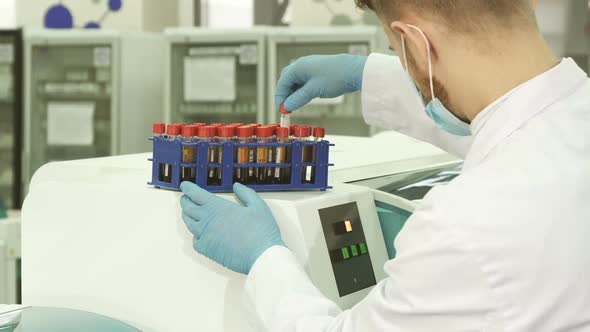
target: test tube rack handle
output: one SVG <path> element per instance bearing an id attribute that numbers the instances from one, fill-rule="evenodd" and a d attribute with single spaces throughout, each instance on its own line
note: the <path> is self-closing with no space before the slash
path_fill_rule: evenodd
<path id="1" fill-rule="evenodd" d="M 305 142 L 295 141 L 287 143 L 254 143 L 246 144 L 234 142 L 210 143 L 206 141 L 192 142 L 186 142 L 159 137 L 153 137 L 153 158 L 148 159 L 152 164 L 152 179 L 149 185 L 159 188 L 179 190 L 181 182 L 181 168 L 186 167 L 196 169 L 196 184 L 202 188 L 211 192 L 229 192 L 233 191 L 234 171 L 238 165 L 235 163 L 234 152 L 239 146 L 260 147 L 266 147 L 291 146 L 291 159 L 287 166 L 272 163 L 262 164 L 247 164 L 248 167 L 276 167 L 291 168 L 290 184 L 244 184 L 257 191 L 296 191 L 317 190 L 324 191 L 332 188 L 328 184 L 328 168 L 333 165 L 329 163 L 329 155 L 330 147 L 334 145 L 327 141 L 313 142 Z M 223 146 L 223 153 L 220 164 L 211 164 L 207 161 L 210 146 Z M 182 150 L 184 146 L 196 147 L 196 163 L 182 163 Z M 314 163 L 302 163 L 303 149 L 307 145 L 316 146 L 316 158 Z M 221 169 L 221 185 L 208 185 L 208 171 L 211 167 Z M 303 167 L 315 167 L 315 183 L 303 183 L 302 175 Z M 170 165 L 171 171 L 170 182 L 160 180 L 160 165 Z"/>

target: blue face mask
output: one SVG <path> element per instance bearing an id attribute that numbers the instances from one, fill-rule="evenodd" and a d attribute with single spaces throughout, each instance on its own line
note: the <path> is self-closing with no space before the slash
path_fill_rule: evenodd
<path id="1" fill-rule="evenodd" d="M 435 97 L 434 90 L 430 45 L 426 36 L 422 30 L 415 26 L 407 24 L 407 26 L 416 30 L 421 34 L 424 39 L 427 46 L 429 73 L 430 86 L 432 99 L 427 105 L 425 109 L 427 116 L 434 121 L 437 127 L 457 136 L 471 136 L 471 130 L 469 125 L 458 118 L 445 107 L 439 99 Z M 405 47 L 405 38 L 402 34 L 402 47 L 406 70 L 409 70 Z"/>

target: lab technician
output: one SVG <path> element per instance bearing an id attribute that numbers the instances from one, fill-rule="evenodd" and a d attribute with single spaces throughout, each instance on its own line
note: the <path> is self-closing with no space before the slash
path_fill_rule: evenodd
<path id="1" fill-rule="evenodd" d="M 277 104 L 284 101 L 287 110 L 294 111 L 315 97 L 332 97 L 362 89 L 365 122 L 393 129 L 431 143 L 465 158 L 464 173 L 449 184 L 431 190 L 395 241 L 398 256 L 384 265 L 388 277 L 377 285 L 366 298 L 350 310 L 342 311 L 315 288 L 299 263 L 283 242 L 275 220 L 263 201 L 251 190 L 237 184 L 233 190 L 244 205 L 233 204 L 186 183 L 182 187 L 185 194 L 181 201 L 185 222 L 194 236 L 194 247 L 198 252 L 235 271 L 247 274 L 246 293 L 262 326 L 271 331 L 428 331 L 590 331 L 590 79 L 571 59 L 558 60 L 548 48 L 535 23 L 534 11 L 535 1 L 524 0 L 356 0 L 361 7 L 373 9 L 383 23 L 391 45 L 401 58 L 374 54 L 367 58 L 347 55 L 303 57 L 283 71 L 277 90 Z M 414 81 L 426 106 L 422 106 Z"/>

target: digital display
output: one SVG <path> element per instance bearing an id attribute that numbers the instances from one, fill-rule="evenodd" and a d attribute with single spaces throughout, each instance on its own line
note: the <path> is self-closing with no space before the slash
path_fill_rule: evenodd
<path id="1" fill-rule="evenodd" d="M 343 220 L 345 221 L 340 221 L 335 223 L 332 225 L 334 229 L 334 233 L 338 235 L 342 235 L 345 234 L 350 233 L 353 231 L 352 226 L 352 221 L 350 220 Z"/>
<path id="2" fill-rule="evenodd" d="M 342 297 L 375 285 L 376 281 L 364 232 L 357 204 L 355 202 L 319 210 L 322 227 L 339 294 Z"/>

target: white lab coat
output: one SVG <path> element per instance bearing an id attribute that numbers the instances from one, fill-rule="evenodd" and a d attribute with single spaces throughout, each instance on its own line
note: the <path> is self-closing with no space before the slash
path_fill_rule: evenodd
<path id="1" fill-rule="evenodd" d="M 478 115 L 471 125 L 474 137 L 462 138 L 441 132 L 428 120 L 398 59 L 381 55 L 372 55 L 366 65 L 364 81 L 363 108 L 365 119 L 370 124 L 385 126 L 434 144 L 466 158 L 463 174 L 448 185 L 432 189 L 396 239 L 397 258 L 386 263 L 384 268 L 389 277 L 378 284 L 364 300 L 351 309 L 343 312 L 316 289 L 290 251 L 280 247 L 272 247 L 256 262 L 247 280 L 246 289 L 249 305 L 265 328 L 272 331 L 391 331 L 422 331 L 426 332 L 459 331 L 590 331 L 590 79 L 571 59 L 565 59 L 556 67 L 517 88 Z"/>

